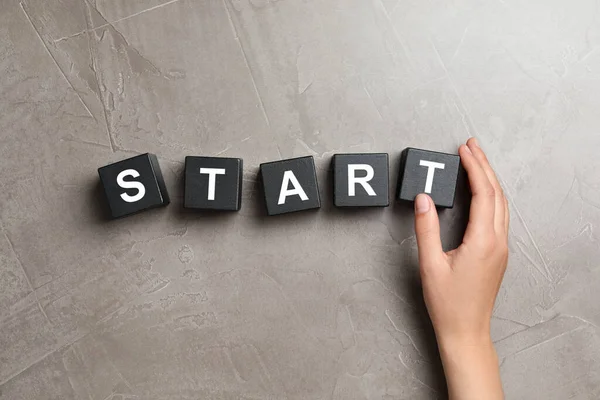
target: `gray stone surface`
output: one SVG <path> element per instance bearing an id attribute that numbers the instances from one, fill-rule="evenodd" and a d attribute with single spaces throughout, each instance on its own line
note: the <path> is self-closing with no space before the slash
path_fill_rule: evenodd
<path id="1" fill-rule="evenodd" d="M 512 213 L 510 266 L 492 320 L 508 399 L 600 399 L 600 247 L 595 229 L 600 223 L 600 3 L 596 0 L 457 0 L 168 0 L 0 0 L 0 399 L 291 399 L 374 400 L 443 398 L 444 389 L 435 348 L 420 296 L 410 208 L 398 205 L 382 210 L 340 211 L 331 207 L 330 157 L 337 152 L 390 152 L 394 183 L 399 152 L 409 146 L 451 152 L 471 134 L 480 137 L 508 192 Z M 107 223 L 96 168 L 144 151 L 158 153 L 173 202 L 170 207 Z M 185 155 L 220 155 L 245 158 L 243 210 L 238 214 L 218 215 L 183 212 L 181 179 Z M 255 180 L 260 162 L 314 154 L 325 205 L 320 211 L 266 219 Z M 456 243 L 464 218 L 464 205 L 442 215 L 446 245 Z"/>

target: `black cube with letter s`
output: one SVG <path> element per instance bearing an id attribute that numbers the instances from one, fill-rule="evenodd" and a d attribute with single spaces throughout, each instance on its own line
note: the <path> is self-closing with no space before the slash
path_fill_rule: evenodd
<path id="1" fill-rule="evenodd" d="M 168 205 L 170 201 L 156 155 L 147 153 L 99 168 L 98 172 L 110 209 L 113 218 L 118 218 L 137 213 L 149 209 Z"/>

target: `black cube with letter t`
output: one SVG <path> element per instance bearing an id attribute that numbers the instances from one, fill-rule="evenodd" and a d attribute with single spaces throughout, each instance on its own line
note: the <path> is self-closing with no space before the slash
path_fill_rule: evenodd
<path id="1" fill-rule="evenodd" d="M 199 157 L 189 156 L 185 158 L 184 209 L 239 211 L 241 206 L 243 171 L 243 160 L 235 158 Z"/>
<path id="2" fill-rule="evenodd" d="M 371 154 L 334 154 L 333 161 L 334 195 L 334 205 L 338 207 L 385 207 L 389 206 L 389 158 L 387 153 L 375 153 Z"/>
<path id="3" fill-rule="evenodd" d="M 402 153 L 397 195 L 398 200 L 413 201 L 418 194 L 422 193 L 426 193 L 430 195 L 436 206 L 444 208 L 453 208 L 460 165 L 460 157 L 456 155 L 417 149 L 413 148 L 408 148 Z"/>
<path id="4" fill-rule="evenodd" d="M 320 208 L 320 198 L 313 156 L 304 157 L 272 162 L 266 163 L 260 165 L 260 175 L 262 180 L 267 210 L 268 215 L 275 215 L 311 209 Z"/>
<path id="5" fill-rule="evenodd" d="M 113 218 L 119 218 L 153 208 L 168 205 L 170 201 L 157 158 L 154 154 L 147 153 L 99 168 L 98 172 L 110 209 Z"/>

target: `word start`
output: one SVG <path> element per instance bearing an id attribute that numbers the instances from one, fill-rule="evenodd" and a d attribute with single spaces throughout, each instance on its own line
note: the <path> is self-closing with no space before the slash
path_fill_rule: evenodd
<path id="1" fill-rule="evenodd" d="M 98 171 L 113 218 L 118 218 L 153 208 L 168 205 L 170 201 L 156 155 L 147 153 L 102 167 Z M 223 158 L 188 156 L 185 161 L 184 208 L 202 210 L 221 210 L 238 211 L 242 206 L 243 160 L 238 158 Z M 334 204 L 338 207 L 389 207 L 389 155 L 384 153 L 367 154 L 337 154 L 333 156 Z M 398 185 L 396 196 L 398 200 L 413 201 L 419 193 L 428 193 L 438 207 L 453 208 L 461 157 L 456 155 L 410 148 L 402 152 Z M 318 208 L 321 204 L 313 156 L 308 156 L 261 164 L 259 173 L 262 181 L 268 216 Z"/>

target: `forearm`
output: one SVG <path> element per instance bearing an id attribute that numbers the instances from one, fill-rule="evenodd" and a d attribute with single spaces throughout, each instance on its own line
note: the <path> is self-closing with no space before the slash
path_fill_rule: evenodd
<path id="1" fill-rule="evenodd" d="M 497 355 L 491 339 L 487 338 L 476 343 L 458 343 L 440 340 L 440 352 L 447 381 L 449 396 L 449 400 L 504 400 Z"/>

